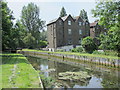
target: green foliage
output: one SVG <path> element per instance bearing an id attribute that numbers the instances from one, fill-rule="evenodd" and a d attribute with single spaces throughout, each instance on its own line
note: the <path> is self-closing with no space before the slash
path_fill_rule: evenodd
<path id="1" fill-rule="evenodd" d="M 63 17 L 67 15 L 66 12 L 65 8 L 63 6 L 60 12 L 60 17 Z"/>
<path id="2" fill-rule="evenodd" d="M 86 52 L 91 53 L 95 50 L 97 49 L 97 47 L 95 43 L 92 38 L 88 36 L 89 37 L 84 38 L 82 41 L 82 46 L 85 50 Z"/>
<path id="3" fill-rule="evenodd" d="M 120 37 L 119 32 L 120 34 L 120 28 L 119 30 L 120 26 L 116 25 L 117 26 L 111 27 L 111 28 L 108 32 L 108 34 L 106 35 L 101 34 L 100 36 L 101 44 L 99 48 L 104 49 L 119 51 L 120 49 Z"/>
<path id="4" fill-rule="evenodd" d="M 38 6 L 33 3 L 29 3 L 28 5 L 23 7 L 22 12 L 21 19 L 22 23 L 26 28 L 26 29 L 28 32 L 29 34 L 30 32 L 35 39 L 35 44 L 37 47 L 38 42 L 40 39 L 40 30 L 44 30 L 43 29 L 45 22 L 40 19 L 39 16 L 39 10 Z"/>
<path id="5" fill-rule="evenodd" d="M 43 30 L 40 34 L 40 39 L 43 41 L 47 41 L 47 31 L 45 31 Z"/>
<path id="6" fill-rule="evenodd" d="M 93 15 L 94 13 L 94 17 L 98 17 L 100 19 L 99 24 L 108 29 L 108 31 L 107 35 L 105 35 L 101 34 L 100 37 L 101 45 L 99 47 L 100 49 L 109 50 L 114 50 L 118 52 L 119 53 L 120 50 L 120 34 L 119 36 L 120 30 L 120 14 L 119 16 L 120 11 L 119 7 L 120 3 L 120 1 L 113 2 L 115 1 L 113 0 L 108 0 L 104 1 L 98 1 L 97 4 L 96 8 L 93 10 L 92 11 Z M 120 55 L 118 53 L 118 56 Z"/>
<path id="7" fill-rule="evenodd" d="M 10 45 L 11 42 L 12 44 L 11 40 L 10 35 L 11 37 L 10 33 L 11 34 L 10 32 L 14 29 L 11 28 L 13 27 L 13 23 L 12 20 L 14 19 L 12 13 L 12 12 L 8 7 L 6 2 L 1 1 L 0 4 L 2 6 L 1 10 L 2 16 L 2 47 L 3 51 L 5 49 L 11 48 Z"/>
<path id="8" fill-rule="evenodd" d="M 75 52 L 83 52 L 84 49 L 81 47 L 76 47 L 78 48 L 74 48 L 70 51 Z"/>
<path id="9" fill-rule="evenodd" d="M 80 12 L 80 16 L 83 20 L 88 21 L 88 18 L 87 13 L 83 8 Z"/>
<path id="10" fill-rule="evenodd" d="M 94 17 L 98 17 L 100 19 L 99 24 L 105 27 L 105 28 L 109 28 L 108 29 L 113 26 L 120 21 L 120 14 L 119 16 L 120 11 L 119 7 L 120 3 L 120 1 L 116 2 L 113 1 L 115 0 L 108 0 L 102 1 L 104 0 L 100 1 L 98 0 L 97 3 L 96 8 L 92 10 L 92 12 L 94 15 Z"/>
<path id="11" fill-rule="evenodd" d="M 23 42 L 25 43 L 26 47 L 31 48 L 31 49 L 34 48 L 35 40 L 35 39 L 32 35 L 31 33 L 27 33 L 27 35 L 28 36 L 24 37 Z"/>
<path id="12" fill-rule="evenodd" d="M 45 48 L 47 45 L 47 41 L 44 41 L 40 40 L 38 46 L 42 48 Z"/>

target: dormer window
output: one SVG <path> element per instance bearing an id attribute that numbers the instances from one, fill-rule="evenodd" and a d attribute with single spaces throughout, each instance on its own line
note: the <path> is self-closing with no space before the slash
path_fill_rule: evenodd
<path id="1" fill-rule="evenodd" d="M 71 25 L 71 21 L 69 19 L 68 24 L 69 25 Z"/>
<path id="2" fill-rule="evenodd" d="M 78 22 L 79 26 L 83 25 L 82 24 L 82 22 Z"/>

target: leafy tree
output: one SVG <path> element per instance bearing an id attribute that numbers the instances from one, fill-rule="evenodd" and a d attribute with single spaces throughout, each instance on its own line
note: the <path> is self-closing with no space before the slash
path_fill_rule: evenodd
<path id="1" fill-rule="evenodd" d="M 80 16 L 83 20 L 88 21 L 88 18 L 87 13 L 83 8 L 80 12 Z"/>
<path id="2" fill-rule="evenodd" d="M 120 1 L 115 2 L 112 0 L 108 0 L 104 1 L 98 1 L 97 4 L 96 8 L 93 10 L 92 11 L 93 15 L 94 13 L 94 17 L 98 17 L 100 19 L 99 24 L 108 29 L 108 31 L 107 35 L 105 35 L 101 34 L 100 37 L 101 43 L 100 48 L 106 50 L 114 50 L 118 52 L 118 54 L 120 50 L 119 46 L 120 48 L 119 43 L 120 45 L 120 35 L 119 37 L 120 29 L 119 31 L 120 25 L 120 9 L 118 8 L 120 8 L 119 4 L 120 6 Z M 117 55 L 120 56 L 119 54 Z"/>
<path id="3" fill-rule="evenodd" d="M 67 15 L 66 12 L 65 8 L 63 6 L 60 12 L 60 17 L 63 17 Z"/>
<path id="4" fill-rule="evenodd" d="M 89 37 L 85 37 L 82 41 L 82 47 L 84 48 L 86 52 L 91 53 L 95 50 L 97 49 L 97 47 L 95 43 L 92 38 L 88 36 Z"/>
<path id="5" fill-rule="evenodd" d="M 2 19 L 2 32 L 1 30 L 2 34 L 2 50 L 9 49 L 7 48 L 12 48 L 10 44 L 12 40 L 11 41 L 10 35 L 11 37 L 10 33 L 11 35 L 11 30 L 13 30 L 12 27 L 13 27 L 13 23 L 12 20 L 14 19 L 12 13 L 12 12 L 8 7 L 6 2 L 2 1 L 0 1 L 0 5 L 3 7 L 1 7 Z"/>
<path id="6" fill-rule="evenodd" d="M 40 34 L 40 39 L 43 41 L 47 41 L 47 31 L 45 31 L 43 30 Z"/>
<path id="7" fill-rule="evenodd" d="M 109 30 L 107 35 L 105 35 L 101 34 L 100 37 L 101 43 L 100 48 L 106 50 L 114 50 L 118 52 L 119 54 L 120 48 L 120 34 L 119 36 L 120 32 L 120 26 L 116 25 L 115 27 L 111 27 L 111 29 Z"/>
<path id="8" fill-rule="evenodd" d="M 27 35 L 28 36 L 24 37 L 23 41 L 26 47 L 31 49 L 34 48 L 35 40 L 35 39 L 32 35 L 31 33 L 27 33 Z"/>
<path id="9" fill-rule="evenodd" d="M 14 27 L 15 31 L 12 32 L 16 32 L 15 37 L 17 41 L 16 40 L 17 43 L 17 47 L 21 47 L 22 49 L 24 46 L 24 42 L 23 41 L 24 37 L 28 34 L 27 33 L 24 26 L 23 25 L 20 20 L 17 20 L 17 21 Z"/>
<path id="10" fill-rule="evenodd" d="M 45 22 L 40 19 L 39 16 L 39 10 L 38 6 L 33 3 L 29 3 L 28 5 L 23 7 L 22 12 L 21 20 L 23 25 L 25 26 L 27 31 L 30 33 L 31 33 L 31 35 L 35 38 L 36 42 L 35 46 L 37 44 L 40 39 L 40 30 L 42 30 L 44 26 Z"/>
<path id="11" fill-rule="evenodd" d="M 111 29 L 109 28 L 113 26 L 117 23 L 120 22 L 120 8 L 119 4 L 120 6 L 120 1 L 116 2 L 113 1 L 115 0 L 107 0 L 103 1 L 104 0 L 96 2 L 97 3 L 96 8 L 92 10 L 92 12 L 95 18 L 96 17 L 100 19 L 99 24 L 103 26 L 108 29 Z"/>

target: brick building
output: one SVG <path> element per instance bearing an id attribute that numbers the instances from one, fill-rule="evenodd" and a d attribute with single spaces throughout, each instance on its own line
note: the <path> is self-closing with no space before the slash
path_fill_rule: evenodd
<path id="1" fill-rule="evenodd" d="M 82 39 L 86 37 L 86 36 L 90 36 L 90 25 L 88 21 L 84 21 L 80 16 L 72 17 L 71 15 L 67 15 L 69 16 L 60 17 L 51 21 L 47 24 L 48 40 L 48 46 L 49 50 L 53 51 L 58 48 L 65 49 L 67 50 L 72 49 L 72 48 L 77 46 L 78 45 L 80 46 Z"/>

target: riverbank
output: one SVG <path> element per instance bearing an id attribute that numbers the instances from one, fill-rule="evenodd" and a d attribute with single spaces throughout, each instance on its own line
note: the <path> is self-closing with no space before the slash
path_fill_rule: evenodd
<path id="1" fill-rule="evenodd" d="M 79 53 L 65 52 L 51 52 L 47 51 L 35 50 L 28 49 L 24 49 L 20 51 L 17 51 L 22 53 L 22 54 L 35 56 L 38 57 L 40 55 L 44 55 L 51 56 L 60 57 L 64 59 L 69 58 L 67 59 L 71 58 L 69 59 L 79 60 L 79 61 L 92 63 L 100 65 L 109 66 L 117 68 L 120 67 L 119 58 L 114 56 L 110 56 L 100 55 L 89 54 L 83 53 Z"/>
<path id="2" fill-rule="evenodd" d="M 43 88 L 40 78 L 38 74 L 38 72 L 36 72 L 36 71 L 28 61 L 22 54 L 1 54 L 0 57 L 2 57 L 2 88 Z"/>

